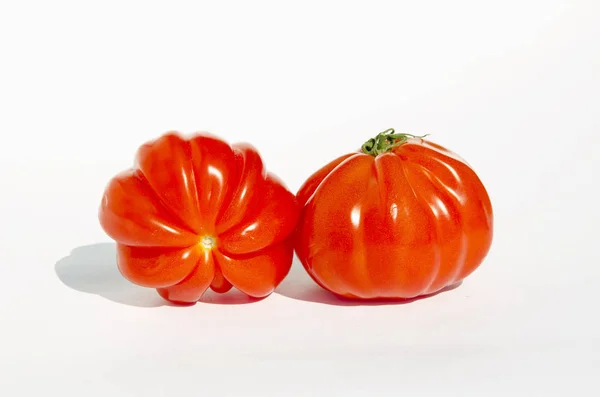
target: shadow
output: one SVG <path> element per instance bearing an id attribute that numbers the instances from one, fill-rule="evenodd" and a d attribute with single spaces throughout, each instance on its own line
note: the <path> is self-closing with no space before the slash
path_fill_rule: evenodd
<path id="1" fill-rule="evenodd" d="M 261 301 L 269 297 L 257 298 L 251 297 L 236 289 L 232 288 L 231 290 L 223 294 L 215 292 L 209 289 L 203 296 L 199 302 L 202 303 L 212 304 L 229 305 L 247 304 Z"/>
<path id="2" fill-rule="evenodd" d="M 194 306 L 195 302 L 188 305 L 174 304 L 160 297 L 155 289 L 143 287 L 130 282 L 121 275 L 116 264 L 116 245 L 112 243 L 98 243 L 75 248 L 69 255 L 59 260 L 55 265 L 55 272 L 62 283 L 68 287 L 80 292 L 97 295 L 114 302 L 130 306 L 150 308 L 163 306 L 180 307 Z M 206 292 L 199 302 L 211 304 L 245 304 L 262 300 L 249 297 L 238 290 L 232 290 L 224 294 L 217 294 L 210 290 Z"/>
<path id="3" fill-rule="evenodd" d="M 362 300 L 341 297 L 330 292 L 324 289 L 315 283 L 307 273 L 298 259 L 294 255 L 294 261 L 290 272 L 284 281 L 280 285 L 275 292 L 281 295 L 292 299 L 316 303 L 340 306 L 370 306 L 393 305 L 402 305 L 429 298 L 448 291 L 454 290 L 460 286 L 462 282 L 456 283 L 437 292 L 430 294 L 408 299 L 384 299 Z"/>

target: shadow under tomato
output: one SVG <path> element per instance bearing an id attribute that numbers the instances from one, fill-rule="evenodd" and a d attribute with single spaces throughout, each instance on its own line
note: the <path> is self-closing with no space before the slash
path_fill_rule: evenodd
<path id="1" fill-rule="evenodd" d="M 67 256 L 59 260 L 55 265 L 55 271 L 58 277 L 63 284 L 77 291 L 97 295 L 114 302 L 130 306 L 141 307 L 159 307 L 163 306 L 180 307 L 192 306 L 196 303 L 185 305 L 177 305 L 167 301 L 158 295 L 155 289 L 142 287 L 134 284 L 125 279 L 119 271 L 116 262 L 116 245 L 112 243 L 99 243 L 77 247 Z M 261 299 L 251 298 L 237 290 L 232 290 L 224 294 L 218 294 L 211 291 L 206 292 L 199 303 L 216 304 L 242 304 L 255 302 Z"/>
<path id="2" fill-rule="evenodd" d="M 309 302 L 340 306 L 366 306 L 397 305 L 406 304 L 433 297 L 444 292 L 450 291 L 459 287 L 463 282 L 458 282 L 435 293 L 408 299 L 384 299 L 362 300 L 346 298 L 338 296 L 322 288 L 315 283 L 306 272 L 299 260 L 295 256 L 292 268 L 289 274 L 276 290 L 275 292 L 283 296 L 293 299 Z"/>

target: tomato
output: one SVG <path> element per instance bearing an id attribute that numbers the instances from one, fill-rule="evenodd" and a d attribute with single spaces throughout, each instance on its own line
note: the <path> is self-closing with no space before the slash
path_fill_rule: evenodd
<path id="1" fill-rule="evenodd" d="M 276 176 L 266 171 L 260 156 L 255 147 L 245 143 L 230 145 L 221 139 L 208 133 L 197 133 L 186 137 L 176 132 L 170 132 L 139 147 L 134 167 L 120 173 L 112 178 L 106 187 L 99 211 L 99 218 L 102 228 L 117 244 L 117 265 L 122 275 L 135 284 L 155 288 L 162 297 L 177 304 L 197 302 L 209 287 L 216 292 L 223 293 L 235 287 L 249 296 L 258 298 L 268 296 L 290 271 L 293 255 L 293 244 L 290 237 L 296 225 L 300 209 L 295 197 Z"/>
<path id="2" fill-rule="evenodd" d="M 297 199 L 303 207 L 298 227 L 295 249 L 299 259 L 308 273 L 320 286 L 342 297 L 360 299 L 393 299 L 412 298 L 434 293 L 459 282 L 472 273 L 482 262 L 490 249 L 493 232 L 493 212 L 487 191 L 474 171 L 463 159 L 439 145 L 409 134 L 397 134 L 390 128 L 365 143 L 360 151 L 346 154 L 334 160 L 310 176 L 297 193 Z"/>

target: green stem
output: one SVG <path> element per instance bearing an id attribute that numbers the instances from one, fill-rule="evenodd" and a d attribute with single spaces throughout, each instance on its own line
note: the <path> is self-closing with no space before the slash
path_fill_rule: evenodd
<path id="1" fill-rule="evenodd" d="M 380 133 L 375 137 L 370 139 L 363 144 L 361 149 L 363 153 L 371 155 L 375 157 L 381 154 L 389 152 L 396 147 L 404 143 L 409 138 L 425 138 L 428 134 L 422 136 L 418 136 L 406 133 L 397 133 L 396 135 L 394 128 L 390 128 Z"/>

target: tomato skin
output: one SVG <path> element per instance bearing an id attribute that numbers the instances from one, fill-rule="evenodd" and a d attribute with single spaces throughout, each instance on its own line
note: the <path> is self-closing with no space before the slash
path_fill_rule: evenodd
<path id="1" fill-rule="evenodd" d="M 319 285 L 337 295 L 357 299 L 406 299 L 435 293 L 462 280 L 479 267 L 489 251 L 493 235 L 493 213 L 489 196 L 480 179 L 463 159 L 437 144 L 413 137 L 385 153 L 374 156 L 360 152 L 347 154 L 336 159 L 309 177 L 297 193 L 298 200 L 303 207 L 295 241 L 295 250 L 306 271 Z"/>
<path id="2" fill-rule="evenodd" d="M 259 298 L 269 296 L 290 270 L 293 254 L 292 234 L 299 218 L 300 207 L 295 197 L 276 176 L 266 171 L 259 153 L 253 146 L 243 143 L 230 145 L 220 138 L 207 133 L 197 133 L 186 137 L 176 132 L 169 132 L 156 139 L 141 145 L 136 153 L 134 167 L 114 176 L 105 188 L 98 214 L 101 227 L 117 244 L 117 264 L 122 275 L 135 284 L 153 288 L 164 298 L 176 303 L 192 303 L 198 301 L 209 287 L 220 294 L 235 287 L 250 296 Z"/>

